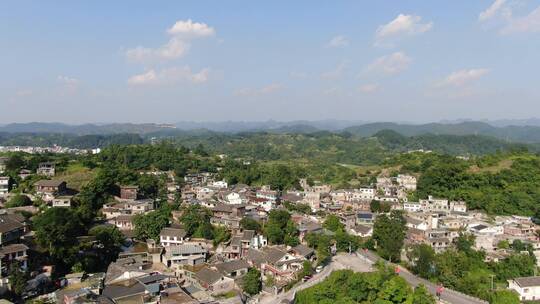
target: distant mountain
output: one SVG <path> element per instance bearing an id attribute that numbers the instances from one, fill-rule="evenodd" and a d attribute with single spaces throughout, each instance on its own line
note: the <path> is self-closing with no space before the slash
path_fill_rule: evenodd
<path id="1" fill-rule="evenodd" d="M 100 125 L 94 124 L 71 125 L 60 123 L 49 123 L 33 122 L 31 123 L 14 123 L 5 125 L 0 127 L 0 132 L 13 133 L 46 133 L 69 134 L 81 135 L 110 134 L 121 134 L 128 133 L 143 134 L 165 130 L 173 129 L 176 127 L 172 125 L 148 123 L 146 124 L 118 123 Z"/>
<path id="2" fill-rule="evenodd" d="M 374 123 L 345 128 L 344 131 L 358 136 L 367 137 L 375 135 L 378 132 L 384 130 L 392 130 L 406 136 L 416 136 L 425 134 L 444 135 L 475 135 L 490 136 L 507 141 L 514 142 L 535 143 L 540 142 L 540 127 L 536 126 L 516 126 L 496 127 L 484 122 L 473 122 L 471 121 L 452 124 L 433 123 L 417 125 L 409 124 L 399 124 L 387 122 Z"/>
<path id="3" fill-rule="evenodd" d="M 179 122 L 175 124 L 178 129 L 186 130 L 201 129 L 207 129 L 212 131 L 233 133 L 244 132 L 249 132 L 269 130 L 276 130 L 282 128 L 288 129 L 286 128 L 293 126 L 308 126 L 315 129 L 312 130 L 320 130 L 337 131 L 344 128 L 365 123 L 361 121 L 335 120 L 327 120 L 309 121 L 305 120 L 291 121 L 286 122 L 282 121 L 269 120 L 267 121 L 257 122 L 235 121 L 213 122 Z"/>
<path id="4" fill-rule="evenodd" d="M 125 123 L 72 125 L 60 123 L 16 123 L 0 126 L 0 132 L 9 133 L 60 134 L 89 135 L 136 134 L 146 137 L 170 137 L 203 136 L 226 133 L 233 134 L 248 132 L 265 132 L 277 134 L 304 134 L 324 132 L 331 132 L 341 134 L 349 134 L 362 137 L 370 137 L 383 130 L 392 130 L 408 137 L 428 134 L 439 135 L 474 135 L 494 137 L 507 142 L 540 143 L 540 126 L 524 125 L 511 125 L 498 127 L 486 122 L 472 121 L 463 121 L 456 123 L 438 123 L 416 124 L 387 122 L 361 123 L 350 121 L 329 120 L 315 121 L 303 121 L 281 122 L 271 120 L 263 122 L 182 122 L 174 125 L 147 123 L 143 124 Z M 530 119 L 530 123 L 534 123 L 534 119 Z"/>

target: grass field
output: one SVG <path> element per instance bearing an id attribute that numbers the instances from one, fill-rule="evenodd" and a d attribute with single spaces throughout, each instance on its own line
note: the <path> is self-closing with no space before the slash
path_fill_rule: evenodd
<path id="1" fill-rule="evenodd" d="M 68 188 L 74 189 L 79 191 L 85 184 L 92 180 L 96 173 L 95 171 L 83 166 L 82 164 L 73 162 L 69 164 L 67 168 L 63 171 L 57 174 L 57 178 L 61 179 L 66 181 Z"/>

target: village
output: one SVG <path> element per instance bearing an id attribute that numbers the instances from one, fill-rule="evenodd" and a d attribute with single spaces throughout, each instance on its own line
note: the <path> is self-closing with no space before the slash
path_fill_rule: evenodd
<path id="1" fill-rule="evenodd" d="M 139 173 L 165 177 L 167 181 L 167 199 L 170 204 L 177 198 L 185 205 L 203 207 L 209 211 L 211 225 L 225 228 L 231 237 L 218 245 L 211 239 L 189 237 L 180 221 L 182 210 L 173 211 L 168 225 L 162 228 L 157 239 L 138 240 L 135 236 L 135 216 L 156 212 L 156 201 L 141 197 L 138 185 L 120 185 L 120 194 L 100 209 L 103 224 L 117 227 L 128 241 L 114 262 L 108 265 L 105 273 L 72 272 L 54 281 L 51 275 L 53 265 L 42 265 L 42 271 L 33 274 L 24 288 L 24 296 L 54 303 L 206 303 L 216 302 L 237 303 L 273 296 L 310 280 L 314 274 L 324 271 L 325 263 L 317 263 L 317 254 L 306 239 L 308 235 L 333 235 L 337 233 L 325 227 L 328 218 L 339 219 L 339 224 L 347 235 L 359 239 L 370 239 L 378 216 L 396 210 L 403 211 L 407 229 L 402 258 L 407 259 L 407 245 L 428 244 L 436 252 L 443 252 L 454 245 L 454 240 L 464 233 L 474 236 L 474 248 L 485 252 L 485 261 L 499 261 L 512 254 L 506 245 L 518 242 L 531 245 L 536 261 L 540 261 L 540 243 L 537 226 L 530 217 L 514 216 L 489 216 L 484 213 L 468 210 L 465 202 L 432 197 L 414 202 L 408 200 L 408 195 L 417 189 L 416 177 L 409 175 L 379 176 L 374 184 L 354 189 L 334 189 L 329 185 L 309 183 L 305 178 L 299 181 L 301 189 L 279 191 L 267 186 L 255 187 L 239 184 L 231 185 L 217 178 L 215 173 L 187 173 L 180 182 L 171 171 L 148 171 Z M 0 292 L 6 292 L 10 289 L 9 272 L 14 264 L 25 270 L 32 251 L 34 234 L 30 220 L 21 213 L 34 214 L 42 212 L 34 206 L 0 208 Z M 23 194 L 34 200 L 43 200 L 49 208 L 71 208 L 75 193 L 66 187 L 66 182 L 56 177 L 55 162 L 40 163 L 36 172 L 21 170 L 20 177 L 41 176 L 41 180 L 35 182 L 32 191 Z M 298 234 L 294 246 L 283 244 L 272 244 L 260 229 L 246 229 L 246 222 L 267 223 L 272 212 L 278 210 L 287 210 Z M 508 281 L 508 288 L 515 290 L 523 300 L 532 300 L 540 298 L 540 277 L 521 277 Z M 262 283 L 260 294 L 249 296 L 243 289 L 245 279 L 251 269 L 256 269 Z M 6 203 L 12 195 L 9 177 L 0 177 L 0 201 Z M 4 171 L 7 158 L 0 158 L 0 173 Z M 337 254 L 336 242 L 330 248 L 331 254 Z M 358 251 L 349 244 L 348 254 Z"/>

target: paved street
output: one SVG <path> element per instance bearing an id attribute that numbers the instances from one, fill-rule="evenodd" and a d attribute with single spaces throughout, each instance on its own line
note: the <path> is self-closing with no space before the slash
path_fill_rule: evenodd
<path id="1" fill-rule="evenodd" d="M 277 295 L 270 295 L 260 298 L 259 303 L 266 304 L 281 303 L 282 300 L 292 301 L 296 293 L 297 292 L 310 287 L 326 279 L 334 270 L 345 269 L 350 269 L 359 272 L 366 272 L 372 270 L 372 262 L 368 259 L 364 259 L 360 258 L 355 255 L 343 254 L 338 254 L 332 258 L 331 262 L 319 273 L 315 274 L 312 279 L 304 283 L 297 285 L 288 291 Z"/>
<path id="2" fill-rule="evenodd" d="M 445 288 L 442 294 L 441 299 L 445 302 L 453 304 L 486 304 L 487 302 L 458 292 L 447 288 Z M 431 294 L 435 295 L 437 286 L 434 284 L 426 280 L 416 276 L 411 273 L 406 269 L 402 267 L 399 267 L 400 270 L 399 275 L 405 279 L 410 285 L 415 286 L 422 284 L 429 290 Z M 382 259 L 372 252 L 367 252 L 359 251 L 358 258 L 363 260 L 368 259 L 374 263 Z"/>
<path id="3" fill-rule="evenodd" d="M 333 257 L 330 263 L 319 273 L 314 275 L 312 279 L 307 282 L 298 285 L 286 292 L 276 295 L 265 295 L 259 299 L 259 303 L 266 304 L 281 303 L 283 300 L 292 301 L 297 292 L 310 287 L 324 280 L 332 271 L 342 269 L 350 269 L 359 272 L 365 272 L 373 270 L 372 265 L 377 261 L 382 259 L 372 252 L 362 252 L 351 254 L 339 254 Z M 488 302 L 445 288 L 441 297 L 441 301 L 452 304 L 485 304 Z M 410 285 L 415 286 L 422 284 L 435 296 L 437 286 L 430 282 L 414 275 L 404 268 L 400 267 L 399 275 L 405 279 Z"/>

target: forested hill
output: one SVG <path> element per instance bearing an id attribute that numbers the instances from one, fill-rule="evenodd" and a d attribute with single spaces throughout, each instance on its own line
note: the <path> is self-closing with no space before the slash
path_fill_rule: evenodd
<path id="1" fill-rule="evenodd" d="M 466 156 L 475 155 L 482 155 L 502 151 L 529 150 L 536 151 L 536 147 L 531 145 L 509 143 L 492 137 L 473 135 L 458 136 L 454 135 L 441 135 L 427 134 L 408 137 L 391 130 L 383 130 L 370 137 L 355 136 L 349 133 L 334 133 L 327 131 L 321 131 L 314 133 L 286 133 L 250 132 L 235 134 L 219 133 L 201 130 L 188 132 L 178 132 L 170 130 L 166 132 L 152 133 L 143 136 L 135 134 L 86 135 L 80 136 L 69 134 L 47 133 L 0 133 L 0 145 L 21 146 L 48 146 L 57 145 L 74 148 L 85 149 L 108 146 L 114 144 L 122 145 L 147 143 L 162 140 L 172 141 L 186 147 L 193 148 L 200 146 L 212 153 L 219 154 L 226 154 L 234 158 L 238 157 L 252 159 L 271 160 L 314 159 L 335 163 L 356 164 L 377 164 L 393 154 L 415 150 L 428 150 L 445 154 Z"/>
<path id="2" fill-rule="evenodd" d="M 308 134 L 321 132 L 348 133 L 362 137 L 370 137 L 383 130 L 392 130 L 406 136 L 418 136 L 427 134 L 444 135 L 456 135 L 460 136 L 469 135 L 491 136 L 508 142 L 540 143 L 540 125 L 509 125 L 497 126 L 483 122 L 470 121 L 454 123 L 402 124 L 387 122 L 380 122 L 363 124 L 359 123 L 335 121 L 309 121 L 281 122 L 269 121 L 267 122 L 252 122 L 178 123 L 174 125 L 148 123 L 142 124 L 126 123 L 70 125 L 59 123 L 17 123 L 0 126 L 0 132 L 13 133 L 18 133 L 92 135 L 123 134 L 128 133 L 139 134 L 143 136 L 179 136 L 190 135 L 194 133 L 214 133 L 231 135 L 250 132 L 255 133 L 264 132 L 282 134 Z"/>
<path id="3" fill-rule="evenodd" d="M 496 127 L 483 122 L 464 122 L 453 124 L 433 123 L 417 125 L 413 124 L 401 124 L 386 122 L 381 122 L 349 127 L 344 129 L 343 131 L 356 135 L 365 137 L 372 136 L 378 132 L 384 130 L 392 130 L 406 136 L 415 136 L 427 134 L 448 135 L 481 135 L 494 137 L 505 141 L 529 143 L 536 143 L 540 142 L 540 127 L 536 126 L 514 126 Z"/>

